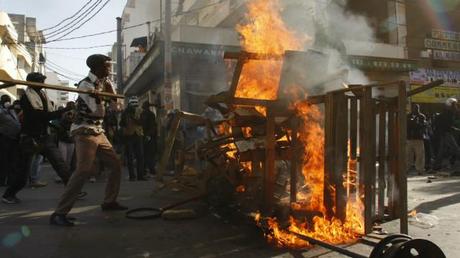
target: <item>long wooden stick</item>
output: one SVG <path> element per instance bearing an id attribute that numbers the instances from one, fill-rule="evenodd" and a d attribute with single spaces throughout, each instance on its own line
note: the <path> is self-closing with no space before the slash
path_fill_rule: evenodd
<path id="1" fill-rule="evenodd" d="M 430 89 L 441 85 L 444 84 L 444 80 L 437 80 L 435 81 L 421 86 L 421 87 L 411 90 L 407 92 L 407 96 L 410 97 L 417 94 Z"/>
<path id="2" fill-rule="evenodd" d="M 37 88 L 42 88 L 62 91 L 79 93 L 88 94 L 93 94 L 95 95 L 115 98 L 124 98 L 124 96 L 122 95 L 105 92 L 97 92 L 89 90 L 85 90 L 74 88 L 48 84 L 35 82 L 16 80 L 12 80 L 0 79 L 0 81 L 4 84 L 0 85 L 0 89 L 11 87 L 17 85 L 26 85 L 30 87 Z"/>

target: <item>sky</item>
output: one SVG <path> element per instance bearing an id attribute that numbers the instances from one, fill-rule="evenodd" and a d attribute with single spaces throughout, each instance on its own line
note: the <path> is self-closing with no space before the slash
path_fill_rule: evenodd
<path id="1" fill-rule="evenodd" d="M 50 27 L 55 25 L 66 18 L 71 16 L 79 10 L 88 0 L 0 0 L 0 10 L 8 13 L 23 14 L 29 17 L 36 17 L 38 30 Z M 85 61 L 89 55 L 98 53 L 105 54 L 111 50 L 111 46 L 102 48 L 75 50 L 51 49 L 45 49 L 48 61 L 66 69 L 58 71 L 75 79 L 68 79 L 61 76 L 62 79 L 69 80 L 72 84 L 82 79 L 87 75 L 88 71 Z M 126 0 L 111 0 L 94 18 L 77 30 L 65 37 L 73 37 L 101 32 L 116 29 L 116 17 L 121 16 Z M 64 47 L 84 47 L 113 44 L 116 40 L 116 32 L 113 33 L 73 40 L 53 42 L 45 45 L 47 47 L 55 47 L 59 48 Z M 103 0 L 101 5 L 107 0 Z"/>

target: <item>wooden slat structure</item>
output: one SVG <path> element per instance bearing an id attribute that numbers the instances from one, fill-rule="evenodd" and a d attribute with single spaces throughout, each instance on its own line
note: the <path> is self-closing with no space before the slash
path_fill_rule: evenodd
<path id="1" fill-rule="evenodd" d="M 346 216 L 346 203 L 349 198 L 361 198 L 364 204 L 365 234 L 370 233 L 375 220 L 384 218 L 401 219 L 401 233 L 407 233 L 407 196 L 405 154 L 406 108 L 408 94 L 405 82 L 396 81 L 387 83 L 368 85 L 352 85 L 348 88 L 329 92 L 324 95 L 307 98 L 311 104 L 324 105 L 325 155 L 325 174 L 324 203 L 328 217 L 334 217 L 344 220 Z M 252 161 L 252 164 L 260 163 L 263 169 L 264 195 L 264 208 L 269 211 L 274 204 L 275 161 L 280 158 L 275 149 L 275 119 L 287 106 L 281 98 L 276 100 L 265 100 L 236 98 L 235 95 L 244 65 L 252 59 L 257 60 L 273 59 L 280 60 L 279 56 L 260 55 L 244 52 L 240 53 L 228 53 L 225 57 L 238 60 L 229 95 L 231 96 L 230 105 L 237 105 L 263 106 L 267 108 L 266 127 L 266 142 L 264 156 Z M 299 122 L 291 122 L 292 130 L 290 152 L 290 202 L 296 202 L 297 188 L 297 176 L 300 172 L 301 156 L 297 135 Z M 286 78 L 282 73 L 279 88 L 285 87 Z M 348 168 L 350 160 L 357 161 L 356 168 Z M 423 86 L 425 90 L 435 85 Z M 283 68 L 288 64 L 283 63 Z"/>
<path id="2" fill-rule="evenodd" d="M 325 144 L 326 148 L 325 167 L 325 182 L 336 192 L 332 193 L 325 186 L 325 205 L 328 211 L 328 215 L 343 219 L 346 211 L 345 200 L 357 192 L 364 203 L 365 233 L 370 233 L 375 220 L 387 220 L 400 219 L 400 232 L 408 234 L 407 209 L 407 184 L 405 143 L 406 135 L 406 112 L 408 97 L 421 92 L 420 88 L 426 90 L 440 85 L 444 81 L 438 81 L 427 84 L 414 91 L 409 91 L 405 81 L 368 85 L 354 85 L 348 89 L 333 91 L 326 94 L 325 109 L 325 131 L 326 135 Z M 357 160 L 358 164 L 357 176 L 359 185 L 349 184 L 344 188 L 342 179 L 347 169 L 346 164 L 347 160 Z M 336 211 L 331 215 L 331 203 L 335 203 Z M 354 182 L 349 177 L 346 182 Z M 335 202 L 333 198 L 335 193 Z"/>

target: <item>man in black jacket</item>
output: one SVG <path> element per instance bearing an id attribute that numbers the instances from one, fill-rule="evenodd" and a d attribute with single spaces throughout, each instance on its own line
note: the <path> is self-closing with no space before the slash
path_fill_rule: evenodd
<path id="1" fill-rule="evenodd" d="M 417 103 L 412 106 L 412 111 L 407 117 L 407 139 L 406 146 L 407 154 L 408 168 L 410 168 L 414 165 L 417 172 L 420 175 L 424 173 L 425 157 L 424 140 L 426 137 L 426 133 L 427 121 L 425 115 L 420 111 L 420 107 Z"/>
<path id="2" fill-rule="evenodd" d="M 457 142 L 454 135 L 455 132 L 460 132 L 460 128 L 454 127 L 454 121 L 458 113 L 458 100 L 454 98 L 450 98 L 446 100 L 445 105 L 444 111 L 440 114 L 436 120 L 435 133 L 439 139 L 439 143 L 437 153 L 434 164 L 434 170 L 440 170 L 442 167 L 443 158 L 447 157 L 451 157 L 453 154 L 457 160 L 460 156 L 460 147 Z"/>
<path id="3" fill-rule="evenodd" d="M 4 186 L 11 175 L 14 168 L 14 161 L 17 157 L 18 147 L 18 140 L 19 134 L 21 127 L 18 115 L 11 104 L 11 98 L 7 95 L 2 95 L 0 98 L 0 165 L 0 186 Z"/>
<path id="4" fill-rule="evenodd" d="M 20 139 L 20 151 L 18 161 L 16 164 L 16 170 L 13 174 L 8 187 L 3 195 L 2 202 L 9 204 L 15 204 L 20 202 L 16 195 L 26 184 L 29 176 L 32 159 L 34 154 L 39 153 L 45 156 L 49 161 L 54 169 L 65 184 L 66 184 L 70 176 L 69 168 L 63 160 L 54 140 L 48 135 L 48 125 L 51 120 L 60 118 L 62 114 L 72 109 L 66 108 L 58 111 L 54 111 L 45 91 L 39 88 L 34 88 L 28 87 L 25 94 L 21 97 L 21 106 L 23 110 L 23 121 Z M 30 73 L 27 77 L 27 81 L 43 83 L 46 77 L 40 73 Z"/>
<path id="5" fill-rule="evenodd" d="M 156 118 L 155 114 L 150 109 L 151 104 L 147 101 L 143 103 L 142 108 L 143 110 L 140 117 L 142 123 L 144 138 L 144 154 L 145 168 L 148 169 L 151 174 L 155 174 L 156 155 L 157 133 L 157 129 Z"/>

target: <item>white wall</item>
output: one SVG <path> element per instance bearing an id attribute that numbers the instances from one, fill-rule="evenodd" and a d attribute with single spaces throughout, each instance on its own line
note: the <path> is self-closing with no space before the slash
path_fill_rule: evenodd
<path id="1" fill-rule="evenodd" d="M 123 11 L 122 19 L 123 23 L 123 27 L 127 27 L 159 19 L 160 17 L 160 0 L 128 0 L 126 5 Z M 129 56 L 131 52 L 135 52 L 136 48 L 129 47 L 133 39 L 139 37 L 147 36 L 148 32 L 148 28 L 146 24 L 141 26 L 129 29 L 122 30 L 123 45 L 126 45 L 122 48 L 127 51 L 123 54 L 125 58 Z M 151 33 L 154 33 L 155 27 L 159 27 L 160 23 L 156 22 L 157 23 L 151 23 Z"/>
<path id="2" fill-rule="evenodd" d="M 69 100 L 69 96 L 68 92 L 63 91 L 51 90 L 46 90 L 48 98 L 54 102 L 56 108 L 60 106 L 65 106 L 65 105 Z M 54 72 L 50 71 L 46 71 L 46 74 L 47 78 L 44 83 L 55 85 L 68 86 L 70 81 L 66 81 L 59 79 L 58 75 Z M 61 99 L 65 97 L 65 100 Z"/>
<path id="3" fill-rule="evenodd" d="M 200 27 L 196 26 L 178 25 L 174 30 L 172 36 L 172 40 L 175 41 L 194 43 L 211 44 L 222 45 L 239 46 L 240 44 L 238 35 L 234 29 L 220 28 Z"/>

